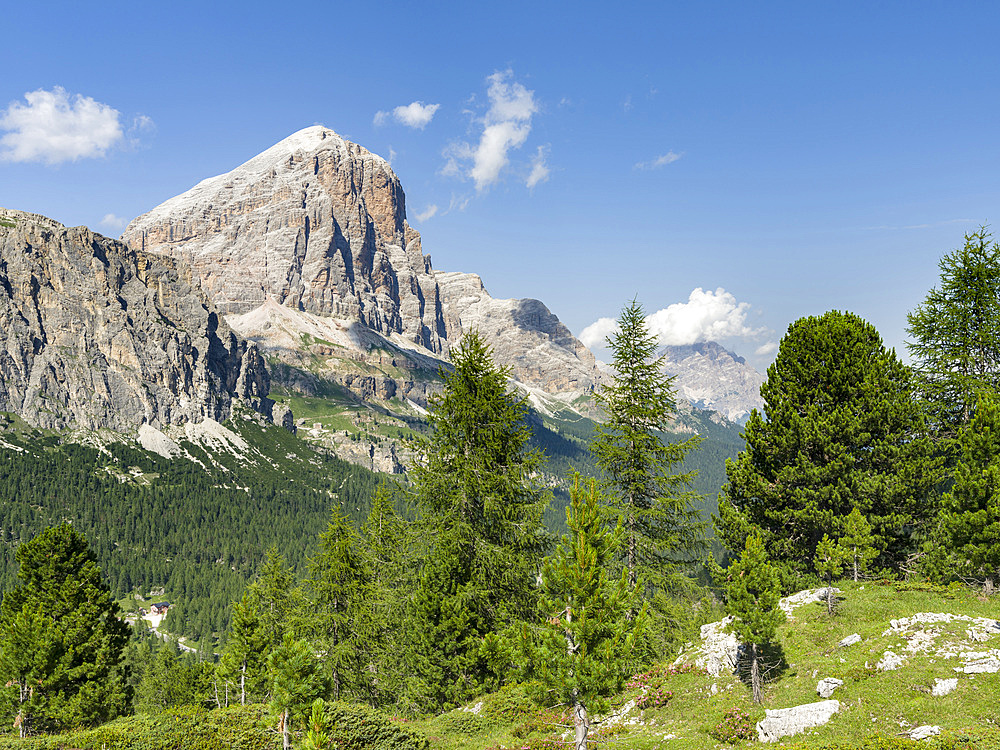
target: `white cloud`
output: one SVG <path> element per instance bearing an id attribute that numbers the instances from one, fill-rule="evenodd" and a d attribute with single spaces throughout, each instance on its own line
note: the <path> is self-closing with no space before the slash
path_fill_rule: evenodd
<path id="1" fill-rule="evenodd" d="M 634 165 L 634 169 L 647 170 L 657 169 L 677 161 L 683 156 L 683 153 L 677 153 L 670 151 L 650 161 L 644 162 L 639 162 Z"/>
<path id="2" fill-rule="evenodd" d="M 697 288 L 690 293 L 688 302 L 673 304 L 650 315 L 646 319 L 651 332 L 655 334 L 662 345 L 686 345 L 707 341 L 717 341 L 728 338 L 758 338 L 770 332 L 765 328 L 754 328 L 747 324 L 747 315 L 751 304 L 737 302 L 734 296 L 720 287 L 713 292 Z"/>
<path id="3" fill-rule="evenodd" d="M 440 104 L 425 104 L 421 101 L 415 101 L 409 104 L 395 107 L 391 112 L 378 110 L 373 119 L 374 125 L 381 126 L 391 117 L 405 126 L 422 130 L 430 123 L 437 110 L 440 108 Z"/>
<path id="4" fill-rule="evenodd" d="M 427 221 L 438 213 L 438 206 L 435 204 L 431 204 L 422 212 L 414 214 L 417 221 L 422 222 Z"/>
<path id="5" fill-rule="evenodd" d="M 398 106 L 393 110 L 393 114 L 396 120 L 409 127 L 419 129 L 425 128 L 431 121 L 436 111 L 440 108 L 440 104 L 425 104 L 420 101 L 414 101 L 408 105 L 402 106 Z"/>
<path id="6" fill-rule="evenodd" d="M 579 335 L 578 338 L 587 348 L 604 347 L 606 342 L 606 338 L 611 335 L 618 329 L 618 325 L 615 319 L 605 317 L 601 318 L 585 328 Z"/>
<path id="7" fill-rule="evenodd" d="M 550 174 L 550 170 L 546 163 L 546 155 L 543 147 L 538 147 L 536 155 L 532 161 L 532 169 L 526 181 L 526 185 L 530 191 L 537 185 L 548 180 Z"/>
<path id="8" fill-rule="evenodd" d="M 509 70 L 496 72 L 487 78 L 488 84 L 487 95 L 490 105 L 485 114 L 474 121 L 483 127 L 478 143 L 474 147 L 470 144 L 461 142 L 452 144 L 444 152 L 447 162 L 441 173 L 447 175 L 464 174 L 475 182 L 477 191 L 482 192 L 497 181 L 510 162 L 510 152 L 523 146 L 531 132 L 533 116 L 540 110 L 533 91 L 513 80 L 513 71 Z M 541 162 L 540 168 L 533 165 L 532 174 L 536 179 L 528 187 L 532 187 L 548 175 L 547 167 Z"/>
<path id="9" fill-rule="evenodd" d="M 112 213 L 108 213 L 101 220 L 100 225 L 109 229 L 116 230 L 121 230 L 125 227 L 127 223 L 126 219 L 119 217 Z"/>
<path id="10" fill-rule="evenodd" d="M 101 157 L 124 138 L 120 113 L 111 107 L 79 94 L 71 95 L 63 88 L 58 86 L 49 91 L 41 89 L 24 94 L 25 102 L 13 102 L 0 115 L 0 129 L 8 131 L 0 140 L 0 159 L 16 162 L 38 161 L 53 164 L 85 158 Z"/>
<path id="11" fill-rule="evenodd" d="M 776 352 L 779 346 L 777 342 L 770 341 L 762 345 L 755 350 L 755 356 L 767 356 Z"/>

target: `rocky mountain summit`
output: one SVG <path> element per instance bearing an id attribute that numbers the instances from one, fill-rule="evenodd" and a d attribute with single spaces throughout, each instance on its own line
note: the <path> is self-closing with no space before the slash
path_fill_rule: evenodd
<path id="1" fill-rule="evenodd" d="M 343 362 L 380 367 L 385 359 L 406 360 L 406 351 L 441 361 L 464 333 L 476 327 L 494 347 L 497 361 L 512 368 L 513 379 L 552 393 L 568 390 L 590 392 L 597 378 L 596 364 L 590 352 L 537 300 L 492 300 L 477 275 L 434 273 L 430 257 L 422 253 L 420 234 L 407 224 L 403 188 L 386 161 L 324 127 L 314 126 L 297 132 L 227 174 L 208 179 L 131 222 L 122 237 L 134 249 L 173 257 L 192 266 L 204 291 L 235 327 L 296 368 L 305 358 L 322 357 L 319 374 L 351 387 L 357 376 L 345 383 Z M 320 317 L 355 335 L 305 338 L 290 342 L 288 329 L 315 326 Z M 397 391 L 411 390 L 405 377 L 394 384 Z M 353 326 L 357 323 L 383 339 L 382 343 Z M 280 317 L 281 324 L 261 326 L 265 320 Z"/>
<path id="2" fill-rule="evenodd" d="M 753 408 L 761 409 L 763 404 L 760 394 L 760 388 L 766 378 L 741 357 L 714 342 L 707 342 L 683 346 L 667 346 L 660 352 L 664 356 L 663 369 L 668 374 L 674 376 L 674 385 L 678 395 L 690 401 L 694 406 L 719 412 L 733 422 L 744 423 Z"/>
<path id="3" fill-rule="evenodd" d="M 4 331 L 0 359 L 0 411 L 14 412 L 34 427 L 108 429 L 133 434 L 143 424 L 159 429 L 186 423 L 228 419 L 235 401 L 242 400 L 261 414 L 270 415 L 269 376 L 257 348 L 237 336 L 225 323 L 198 288 L 190 270 L 172 259 L 148 254 L 80 227 L 67 228 L 52 219 L 24 212 L 0 209 L 0 330 Z"/>

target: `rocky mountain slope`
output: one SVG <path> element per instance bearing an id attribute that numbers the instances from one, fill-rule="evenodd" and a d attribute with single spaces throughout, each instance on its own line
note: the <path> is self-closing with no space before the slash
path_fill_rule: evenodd
<path id="1" fill-rule="evenodd" d="M 741 423 L 745 422 L 753 408 L 761 409 L 763 404 L 759 391 L 766 377 L 758 372 L 741 357 L 714 342 L 706 342 L 683 346 L 667 346 L 662 349 L 664 371 L 673 376 L 677 393 L 698 408 L 717 411 L 731 421 Z"/>
<path id="2" fill-rule="evenodd" d="M 137 250 L 169 255 L 191 265 L 206 293 L 234 327 L 295 368 L 306 358 L 320 357 L 311 371 L 354 390 L 355 377 L 346 382 L 343 373 L 369 366 L 379 369 L 384 360 L 419 358 L 420 369 L 434 359 L 431 374 L 463 334 L 475 327 L 493 344 L 498 362 L 511 367 L 514 379 L 549 392 L 590 392 L 597 378 L 596 364 L 590 352 L 537 300 L 492 300 L 477 275 L 433 272 L 430 257 L 422 254 L 420 235 L 406 222 L 405 197 L 398 179 L 386 161 L 324 127 L 314 126 L 297 132 L 227 174 L 210 178 L 129 223 L 122 239 Z M 413 390 L 405 378 L 380 369 L 382 381 L 394 380 L 396 392 Z M 332 333 L 328 338 L 305 337 L 307 328 L 323 325 Z M 299 341 L 288 339 L 290 329 L 300 330 Z M 333 335 L 331 327 L 347 333 Z"/>
<path id="3" fill-rule="evenodd" d="M 34 427 L 108 429 L 133 434 L 142 424 L 155 428 L 228 418 L 239 399 L 261 414 L 270 415 L 269 378 L 259 350 L 235 335 L 203 296 L 190 270 L 172 259 L 141 252 L 80 227 L 68 229 L 52 219 L 18 211 L 0 209 L 0 330 L 4 331 L 0 359 L 0 411 L 14 412 Z"/>

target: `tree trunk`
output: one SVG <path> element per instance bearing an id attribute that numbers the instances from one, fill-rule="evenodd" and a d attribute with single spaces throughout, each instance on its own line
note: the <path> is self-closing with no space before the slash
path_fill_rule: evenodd
<path id="1" fill-rule="evenodd" d="M 858 559 L 858 552 L 857 547 L 854 548 L 853 565 L 853 578 L 854 582 L 858 582 L 859 578 Z"/>
<path id="2" fill-rule="evenodd" d="M 987 596 L 992 596 L 995 591 L 995 584 L 994 580 L 992 576 L 987 576 L 984 582 L 984 594 Z"/>
<path id="3" fill-rule="evenodd" d="M 245 687 L 246 671 L 247 663 L 246 665 L 246 660 L 243 660 L 241 668 L 240 684 L 241 694 L 241 705 L 246 705 L 246 691 Z"/>
<path id="4" fill-rule="evenodd" d="M 289 710 L 287 709 L 281 714 L 281 726 L 283 738 L 283 750 L 291 750 L 290 732 L 289 723 Z"/>
<path id="5" fill-rule="evenodd" d="M 759 704 L 762 703 L 762 678 L 760 672 L 760 668 L 758 656 L 758 648 L 757 644 L 751 644 L 751 682 L 754 702 Z"/>
<path id="6" fill-rule="evenodd" d="M 590 724 L 590 718 L 587 712 L 586 707 L 576 696 L 574 690 L 573 714 L 575 733 L 575 750 L 586 750 Z"/>

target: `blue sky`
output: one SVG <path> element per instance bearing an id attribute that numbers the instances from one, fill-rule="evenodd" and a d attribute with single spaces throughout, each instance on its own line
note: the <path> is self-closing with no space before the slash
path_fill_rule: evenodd
<path id="1" fill-rule="evenodd" d="M 577 334 L 635 296 L 653 314 L 665 342 L 714 336 L 762 368 L 783 331 L 799 316 L 849 309 L 876 324 L 888 344 L 905 354 L 905 317 L 937 281 L 939 257 L 961 244 L 963 234 L 996 219 L 1000 184 L 1000 47 L 1000 13 L 987 3 L 586 3 L 176 3 L 158 5 L 134 3 L 21 3 L 5 8 L 0 57 L 0 206 L 36 212 L 116 236 L 125 222 L 207 177 L 227 171 L 295 131 L 319 122 L 391 160 L 407 194 L 408 213 L 437 269 L 479 272 L 494 297 L 537 297 Z"/>

